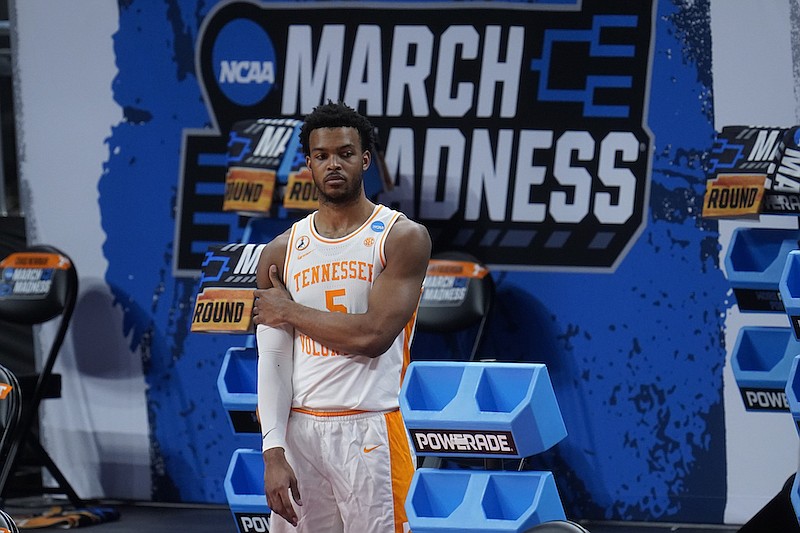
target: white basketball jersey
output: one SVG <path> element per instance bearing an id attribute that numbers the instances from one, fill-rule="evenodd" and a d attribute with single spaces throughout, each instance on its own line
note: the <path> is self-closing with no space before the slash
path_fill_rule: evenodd
<path id="1" fill-rule="evenodd" d="M 345 237 L 334 239 L 325 238 L 314 229 L 314 212 L 293 225 L 289 240 L 284 268 L 284 283 L 295 301 L 306 306 L 332 312 L 363 313 L 367 311 L 368 297 L 374 281 L 381 273 L 385 265 L 384 245 L 388 234 L 401 213 L 378 204 L 368 220 L 359 228 Z M 321 411 L 383 411 L 397 409 L 401 378 L 409 361 L 409 351 L 415 319 L 415 315 L 387 351 L 377 358 L 335 352 L 299 331 L 294 332 L 293 408 Z"/>

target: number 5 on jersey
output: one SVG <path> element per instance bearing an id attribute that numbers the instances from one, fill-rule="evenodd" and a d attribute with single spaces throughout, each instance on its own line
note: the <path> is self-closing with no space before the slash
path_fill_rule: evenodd
<path id="1" fill-rule="evenodd" d="M 331 312 L 336 312 L 347 313 L 348 311 L 344 304 L 336 303 L 335 299 L 337 298 L 344 297 L 346 293 L 346 289 L 342 288 L 338 289 L 334 289 L 325 291 L 326 304 L 326 308 Z"/>

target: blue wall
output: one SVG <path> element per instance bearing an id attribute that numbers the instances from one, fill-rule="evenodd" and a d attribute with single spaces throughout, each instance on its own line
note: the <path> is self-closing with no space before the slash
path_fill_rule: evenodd
<path id="1" fill-rule="evenodd" d="M 569 517 L 721 522 L 725 503 L 725 442 L 722 400 L 723 324 L 728 286 L 719 266 L 716 223 L 699 218 L 705 178 L 703 163 L 714 137 L 710 91 L 711 52 L 708 1 L 657 3 L 646 121 L 654 137 L 644 228 L 614 272 L 576 271 L 532 271 L 493 269 L 498 298 L 481 351 L 483 357 L 547 362 L 569 432 L 568 438 L 532 463 L 554 472 Z M 195 67 L 195 52 L 201 25 L 213 2 L 173 0 L 166 2 L 120 2 L 119 30 L 114 39 L 119 72 L 112 89 L 125 115 L 108 140 L 110 155 L 99 187 L 108 270 L 106 279 L 126 314 L 126 332 L 145 363 L 152 441 L 153 495 L 156 500 L 225 502 L 222 480 L 234 449 L 254 445 L 252 440 L 232 435 L 217 393 L 216 378 L 226 348 L 246 343 L 244 337 L 189 333 L 189 324 L 198 280 L 172 274 L 184 131 L 214 127 Z M 420 335 L 414 348 L 415 357 L 440 357 L 448 347 L 430 335 Z M 131 216 L 140 221 L 141 230 L 133 235 L 127 230 Z M 241 226 L 234 224 L 222 241 L 240 236 Z M 470 341 L 465 335 L 457 341 L 467 347 Z"/>

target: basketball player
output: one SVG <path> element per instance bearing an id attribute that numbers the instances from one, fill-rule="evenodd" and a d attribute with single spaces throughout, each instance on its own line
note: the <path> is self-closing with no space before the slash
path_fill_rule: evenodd
<path id="1" fill-rule="evenodd" d="M 363 174 L 372 161 L 373 129 L 367 119 L 342 103 L 321 105 L 306 117 L 300 136 L 307 163 L 319 193 L 319 208 L 266 246 L 258 266 L 254 311 L 258 349 L 258 399 L 265 469 L 264 482 L 268 505 L 273 510 L 271 532 L 332 533 L 401 533 L 407 528 L 404 502 L 415 465 L 399 410 L 398 394 L 409 354 L 414 322 L 432 244 L 426 229 L 398 212 L 370 201 L 364 193 Z"/>

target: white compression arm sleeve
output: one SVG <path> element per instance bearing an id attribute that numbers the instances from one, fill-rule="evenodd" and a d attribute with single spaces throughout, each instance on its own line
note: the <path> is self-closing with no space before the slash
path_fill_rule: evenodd
<path id="1" fill-rule="evenodd" d="M 257 383 L 257 402 L 262 435 L 262 451 L 277 447 L 286 448 L 286 428 L 293 397 L 292 377 L 293 371 L 293 330 L 288 327 L 273 327 L 258 325 L 256 335 L 258 354 Z"/>

